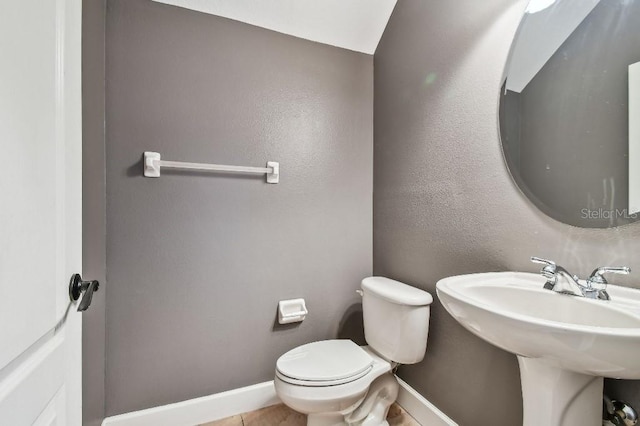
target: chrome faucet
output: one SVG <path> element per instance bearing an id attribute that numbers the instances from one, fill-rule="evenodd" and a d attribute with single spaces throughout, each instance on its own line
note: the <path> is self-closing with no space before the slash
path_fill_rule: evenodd
<path id="1" fill-rule="evenodd" d="M 610 297 L 606 290 L 606 286 L 608 283 L 603 274 L 607 273 L 628 274 L 632 271 L 627 267 L 600 267 L 594 270 L 586 280 L 579 279 L 578 275 L 572 275 L 563 267 L 552 261 L 536 257 L 531 257 L 532 262 L 545 265 L 540 272 L 547 280 L 543 288 L 565 294 L 601 300 L 610 300 Z"/>

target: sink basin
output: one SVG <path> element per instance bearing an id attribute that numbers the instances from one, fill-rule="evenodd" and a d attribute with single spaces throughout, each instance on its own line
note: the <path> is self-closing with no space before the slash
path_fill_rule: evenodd
<path id="1" fill-rule="evenodd" d="M 511 272 L 464 275 L 446 278 L 437 283 L 437 293 L 447 311 L 467 329 L 487 341 L 505 350 L 524 357 L 543 358 L 559 367 L 581 373 L 615 378 L 640 379 L 640 291 L 609 285 L 607 290 L 611 297 L 610 301 L 594 300 L 560 294 L 543 288 L 546 279 L 536 274 Z"/>
<path id="2" fill-rule="evenodd" d="M 518 356 L 522 379 L 524 410 L 524 425 L 538 426 L 543 425 L 601 425 L 602 377 L 640 379 L 640 291 L 612 285 L 606 288 L 612 300 L 607 301 L 571 296 L 544 289 L 545 278 L 536 274 L 512 272 L 461 275 L 442 279 L 437 284 L 437 294 L 446 310 L 465 328 L 486 341 Z"/>

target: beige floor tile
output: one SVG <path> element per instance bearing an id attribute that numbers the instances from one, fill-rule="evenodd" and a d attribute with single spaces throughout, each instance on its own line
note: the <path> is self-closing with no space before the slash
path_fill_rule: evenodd
<path id="1" fill-rule="evenodd" d="M 390 408 L 387 418 L 387 420 L 390 426 L 422 426 L 412 417 L 401 407 L 397 404 L 394 403 Z"/>
<path id="2" fill-rule="evenodd" d="M 283 404 L 279 404 L 248 413 L 243 414 L 242 418 L 244 422 L 244 426 L 306 426 L 306 416 L 292 410 Z"/>
<path id="3" fill-rule="evenodd" d="M 200 426 L 306 426 L 306 416 L 292 410 L 283 404 L 279 404 L 251 412 L 208 423 Z M 387 419 L 390 426 L 422 426 L 409 415 L 403 408 L 394 403 L 390 408 Z"/>
<path id="4" fill-rule="evenodd" d="M 201 425 L 202 426 L 243 426 L 243 424 L 242 417 L 239 415 L 235 415 L 237 416 L 234 416 L 219 420 L 211 422 Z"/>

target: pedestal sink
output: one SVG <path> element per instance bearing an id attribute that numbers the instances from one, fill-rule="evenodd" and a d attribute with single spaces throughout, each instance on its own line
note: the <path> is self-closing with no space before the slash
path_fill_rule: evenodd
<path id="1" fill-rule="evenodd" d="M 595 300 L 562 294 L 542 288 L 547 279 L 537 274 L 512 272 L 462 275 L 442 279 L 437 284 L 437 294 L 445 308 L 461 325 L 484 340 L 502 349 L 517 355 L 520 368 L 523 400 L 523 426 L 601 426 L 603 377 L 626 379 L 640 379 L 640 291 L 613 285 L 607 287 L 611 300 Z"/>

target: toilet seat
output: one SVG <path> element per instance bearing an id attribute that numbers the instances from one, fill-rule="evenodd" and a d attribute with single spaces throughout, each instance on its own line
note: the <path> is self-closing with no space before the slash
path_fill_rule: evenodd
<path id="1" fill-rule="evenodd" d="M 352 382 L 368 374 L 373 367 L 374 359 L 364 350 L 352 341 L 339 339 L 314 342 L 300 346 L 289 351 L 280 357 L 276 364 L 276 375 L 283 381 L 291 384 L 303 386 L 332 386 Z"/>

